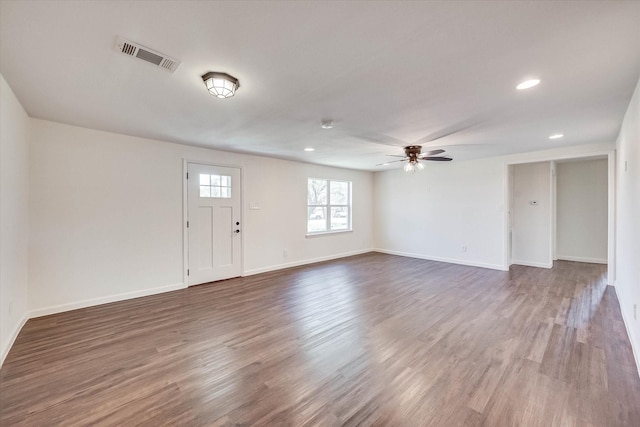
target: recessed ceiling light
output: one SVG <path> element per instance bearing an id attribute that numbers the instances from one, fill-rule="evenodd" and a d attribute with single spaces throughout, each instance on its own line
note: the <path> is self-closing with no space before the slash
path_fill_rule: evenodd
<path id="1" fill-rule="evenodd" d="M 531 88 L 539 84 L 540 83 L 540 79 L 531 79 L 522 82 L 515 87 L 519 90 L 522 90 Z"/>
<path id="2" fill-rule="evenodd" d="M 324 129 L 332 129 L 333 127 L 333 121 L 331 120 L 323 120 L 321 123 L 321 127 Z"/>
<path id="3" fill-rule="evenodd" d="M 565 135 L 558 133 L 556 134 L 551 135 L 550 134 L 549 139 L 555 140 L 553 139 L 559 139 L 563 137 Z"/>
<path id="4" fill-rule="evenodd" d="M 315 149 L 311 147 L 306 147 L 308 148 L 304 148 L 304 151 L 310 152 L 315 151 Z"/>

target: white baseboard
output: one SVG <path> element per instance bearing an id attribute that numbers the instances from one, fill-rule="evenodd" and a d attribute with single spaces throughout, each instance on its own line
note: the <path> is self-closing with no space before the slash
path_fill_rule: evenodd
<path id="1" fill-rule="evenodd" d="M 249 276 L 267 272 L 279 270 L 294 267 L 326 261 L 362 254 L 374 251 L 374 249 L 364 249 L 362 250 L 352 251 L 328 256 L 309 259 L 297 261 L 265 267 L 247 270 L 244 272 L 243 276 Z"/>
<path id="2" fill-rule="evenodd" d="M 619 303 L 620 309 L 625 327 L 632 349 L 639 377 L 640 377 L 640 343 L 635 342 L 635 336 L 629 326 L 631 324 L 630 320 L 626 318 L 625 311 L 623 308 L 623 298 L 620 297 L 620 291 L 618 286 L 613 286 Z"/>
<path id="3" fill-rule="evenodd" d="M 562 255 L 558 255 L 557 258 L 558 260 L 562 260 L 580 262 L 588 263 L 607 264 L 609 260 L 605 259 L 591 258 L 580 257 L 566 256 Z"/>
<path id="4" fill-rule="evenodd" d="M 500 264 L 491 264 L 459 259 L 438 257 L 426 255 L 403 252 L 383 249 L 379 248 L 375 248 L 374 251 L 381 253 L 408 257 L 421 259 L 456 264 L 477 267 L 485 268 L 504 271 L 508 271 L 508 268 Z"/>
<path id="5" fill-rule="evenodd" d="M 181 283 L 176 284 L 152 288 L 136 291 L 117 294 L 101 297 L 83 300 L 69 303 L 32 310 L 29 314 L 29 318 L 34 318 L 73 310 L 93 306 L 130 299 L 173 291 L 186 288 L 186 284 Z"/>
<path id="6" fill-rule="evenodd" d="M 553 267 L 553 263 L 548 263 L 550 264 L 544 263 L 533 262 L 516 260 L 511 260 L 511 264 L 533 267 L 550 269 Z"/>
<path id="7" fill-rule="evenodd" d="M 28 313 L 26 313 L 13 331 L 11 336 L 9 340 L 2 350 L 0 354 L 0 368 L 13 345 L 18 335 L 23 327 L 29 319 Z"/>

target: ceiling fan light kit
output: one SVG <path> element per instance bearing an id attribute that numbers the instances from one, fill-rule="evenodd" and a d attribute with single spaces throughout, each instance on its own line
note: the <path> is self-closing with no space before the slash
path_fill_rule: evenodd
<path id="1" fill-rule="evenodd" d="M 226 73 L 216 72 L 209 72 L 201 76 L 210 94 L 219 98 L 227 98 L 232 97 L 240 86 L 238 79 Z"/>
<path id="2" fill-rule="evenodd" d="M 412 145 L 404 147 L 405 156 L 401 160 L 397 160 L 393 162 L 385 162 L 376 166 L 385 166 L 395 162 L 406 162 L 403 168 L 405 172 L 413 172 L 424 169 L 424 164 L 420 162 L 420 160 L 429 161 L 452 161 L 452 158 L 443 156 L 436 156 L 445 152 L 445 150 L 441 149 L 431 150 L 423 154 L 421 145 Z M 401 157 L 403 156 L 389 155 L 393 157 Z"/>

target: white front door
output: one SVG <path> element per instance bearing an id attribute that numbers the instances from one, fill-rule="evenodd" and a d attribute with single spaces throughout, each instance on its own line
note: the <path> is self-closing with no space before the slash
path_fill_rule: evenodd
<path id="1" fill-rule="evenodd" d="M 188 163 L 187 188 L 187 222 L 188 244 L 188 284 L 193 285 L 240 276 L 241 266 L 241 195 L 240 168 L 215 166 L 193 163 Z"/>

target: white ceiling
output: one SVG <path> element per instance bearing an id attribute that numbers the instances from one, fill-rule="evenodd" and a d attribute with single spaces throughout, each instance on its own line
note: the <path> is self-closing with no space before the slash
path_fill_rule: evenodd
<path id="1" fill-rule="evenodd" d="M 551 148 L 557 146 L 614 141 L 640 73 L 640 2 L 597 1 L 585 2 L 514 2 L 286 1 L 282 2 L 142 1 L 0 1 L 0 69 L 30 116 L 96 129 L 175 142 L 356 169 L 383 170 L 394 166 L 374 167 L 387 159 L 384 154 L 401 154 L 403 150 L 371 141 L 401 145 L 458 131 L 427 146 L 444 146 L 456 160 Z M 113 50 L 118 35 L 183 61 L 175 75 Z M 208 95 L 200 76 L 208 71 L 223 71 L 240 78 L 241 86 L 234 98 L 220 100 Z M 515 85 L 531 75 L 542 79 L 541 85 L 528 91 L 515 91 Z M 334 119 L 333 130 L 320 129 L 321 119 Z M 566 135 L 561 141 L 550 141 L 547 136 L 558 131 Z M 313 154 L 302 151 L 307 146 L 315 147 Z"/>

